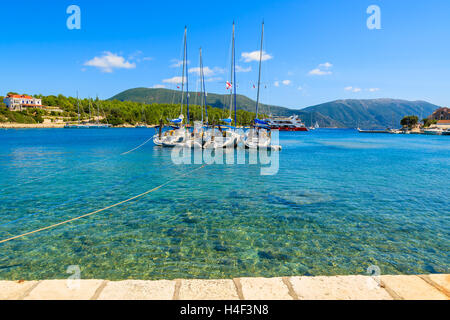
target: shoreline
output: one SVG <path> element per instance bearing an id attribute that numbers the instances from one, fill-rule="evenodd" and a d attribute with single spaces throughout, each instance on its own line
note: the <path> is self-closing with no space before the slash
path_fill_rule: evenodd
<path id="1" fill-rule="evenodd" d="M 365 276 L 361 275 L 337 276 L 258 278 L 241 278 L 214 280 L 185 279 L 148 281 L 138 280 L 110 281 L 106 280 L 77 280 L 73 279 L 61 280 L 15 281 L 0 281 L 0 300 L 135 300 L 450 300 L 450 274 L 431 274 L 427 275 L 395 275 Z"/>
<path id="2" fill-rule="evenodd" d="M 56 123 L 52 124 L 48 123 L 40 124 L 31 124 L 11 123 L 0 123 L 0 128 L 3 129 L 29 129 L 33 128 L 35 129 L 42 128 L 40 129 L 49 128 L 64 128 L 65 124 L 63 123 Z"/>

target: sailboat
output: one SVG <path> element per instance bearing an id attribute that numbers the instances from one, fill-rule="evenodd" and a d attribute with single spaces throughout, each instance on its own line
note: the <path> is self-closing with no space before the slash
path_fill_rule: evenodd
<path id="1" fill-rule="evenodd" d="M 187 27 L 185 27 L 184 36 L 183 56 L 182 75 L 182 85 L 181 89 L 182 93 L 181 95 L 180 116 L 175 119 L 168 119 L 169 122 L 174 126 L 174 130 L 169 130 L 163 133 L 162 132 L 162 120 L 160 123 L 159 131 L 153 138 L 154 145 L 166 147 L 184 146 L 187 139 L 190 134 L 186 127 L 183 125 L 184 119 L 183 111 L 184 101 L 184 93 L 185 81 L 186 79 L 187 105 L 187 116 L 186 123 L 189 124 L 189 98 L 188 83 L 187 60 Z"/>
<path id="2" fill-rule="evenodd" d="M 78 119 L 77 124 L 66 124 L 64 128 L 73 129 L 81 129 L 102 128 L 108 128 L 111 126 L 108 124 L 102 124 L 99 122 L 100 114 L 100 109 L 97 100 L 97 108 L 98 114 L 96 122 L 94 123 L 91 122 L 91 106 L 92 108 L 91 101 L 93 99 L 89 99 L 89 118 L 88 123 L 83 123 L 80 119 L 80 105 L 78 95 L 78 91 L 77 93 L 77 109 Z"/>
<path id="3" fill-rule="evenodd" d="M 199 50 L 199 70 L 200 90 L 199 94 L 200 98 L 201 112 L 201 121 L 194 121 L 194 126 L 193 131 L 185 142 L 185 147 L 190 148 L 203 148 L 206 141 L 206 135 L 208 123 L 208 117 L 206 101 L 206 89 L 204 75 L 203 64 L 202 47 Z M 205 126 L 205 119 L 204 114 L 206 117 L 206 129 Z"/>
<path id="4" fill-rule="evenodd" d="M 264 23 L 263 21 L 262 26 L 261 41 L 259 63 L 258 84 L 257 88 L 256 111 L 256 116 L 254 120 L 253 128 L 247 131 L 244 137 L 244 142 L 245 148 L 250 149 L 264 149 L 281 150 L 281 146 L 273 145 L 271 143 L 271 133 L 269 124 L 266 121 L 258 119 L 258 114 L 260 94 L 261 78 L 261 70 L 263 51 L 264 27 Z"/>
<path id="5" fill-rule="evenodd" d="M 233 21 L 232 38 L 232 54 L 230 72 L 230 81 L 227 82 L 227 89 L 230 89 L 230 99 L 229 118 L 220 120 L 226 123 L 226 125 L 219 125 L 217 130 L 214 125 L 207 135 L 206 141 L 203 146 L 205 149 L 214 148 L 212 149 L 223 148 L 236 148 L 240 139 L 240 135 L 236 132 L 237 120 L 237 110 L 236 83 L 235 60 L 235 24 Z M 232 111 L 234 105 L 234 125 L 233 127 Z"/>
<path id="6" fill-rule="evenodd" d="M 313 124 L 313 113 L 311 112 L 310 114 L 311 118 L 310 123 L 310 127 L 308 129 L 311 131 L 316 129 L 314 125 Z"/>
<path id="7" fill-rule="evenodd" d="M 97 118 L 95 124 L 93 124 L 89 127 L 91 128 L 95 128 L 100 129 L 110 128 L 111 126 L 110 124 L 106 123 L 107 124 L 100 123 L 100 116 L 101 118 L 100 109 L 99 103 L 98 96 L 96 100 L 97 112 Z M 106 117 L 105 118 L 106 120 Z"/>
<path id="8" fill-rule="evenodd" d="M 146 122 L 147 123 L 144 110 L 144 107 L 142 107 L 141 114 L 141 122 L 136 125 L 135 128 L 147 128 Z"/>

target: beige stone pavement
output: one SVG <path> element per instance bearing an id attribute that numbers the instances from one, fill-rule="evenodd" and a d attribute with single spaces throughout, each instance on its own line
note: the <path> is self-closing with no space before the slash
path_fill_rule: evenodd
<path id="1" fill-rule="evenodd" d="M 450 300 L 450 274 L 444 274 L 426 275 L 392 276 L 388 275 L 377 277 L 366 276 L 298 277 L 268 278 L 240 278 L 225 280 L 163 280 L 153 281 L 133 280 L 119 281 L 97 280 L 52 280 L 30 281 L 0 281 L 0 300 L 412 300 L 416 299 L 425 300 Z"/>

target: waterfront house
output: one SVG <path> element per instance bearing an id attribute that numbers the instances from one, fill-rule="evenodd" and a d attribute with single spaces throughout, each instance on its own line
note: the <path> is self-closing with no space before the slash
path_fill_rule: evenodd
<path id="1" fill-rule="evenodd" d="M 450 129 L 450 120 L 440 120 L 436 123 L 435 127 L 445 130 L 448 129 Z"/>
<path id="2" fill-rule="evenodd" d="M 4 98 L 4 102 L 9 109 L 9 110 L 14 111 L 21 111 L 27 108 L 42 108 L 42 100 L 26 95 L 8 95 L 8 96 Z"/>

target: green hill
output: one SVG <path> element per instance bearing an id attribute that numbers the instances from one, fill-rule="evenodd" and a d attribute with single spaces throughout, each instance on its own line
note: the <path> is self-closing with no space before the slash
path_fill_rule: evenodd
<path id="1" fill-rule="evenodd" d="M 365 128 L 375 128 L 398 127 L 401 119 L 407 115 L 416 115 L 420 117 L 426 117 L 439 107 L 424 101 L 410 101 L 394 99 L 383 99 L 361 100 L 352 99 L 350 100 L 339 100 L 325 103 L 298 110 L 277 106 L 260 104 L 260 113 L 282 116 L 299 115 L 308 127 L 317 121 L 321 127 L 327 127 L 354 128 L 358 127 Z M 181 92 L 167 89 L 136 88 L 127 90 L 112 97 L 108 100 L 130 101 L 148 104 L 159 103 L 168 104 L 179 103 L 181 99 Z M 230 95 L 225 95 L 208 93 L 207 100 L 207 104 L 215 108 L 225 109 L 229 108 Z M 237 103 L 238 109 L 253 112 L 255 111 L 255 101 L 243 95 L 237 95 Z M 194 104 L 199 103 L 198 93 L 190 92 L 190 101 Z"/>

